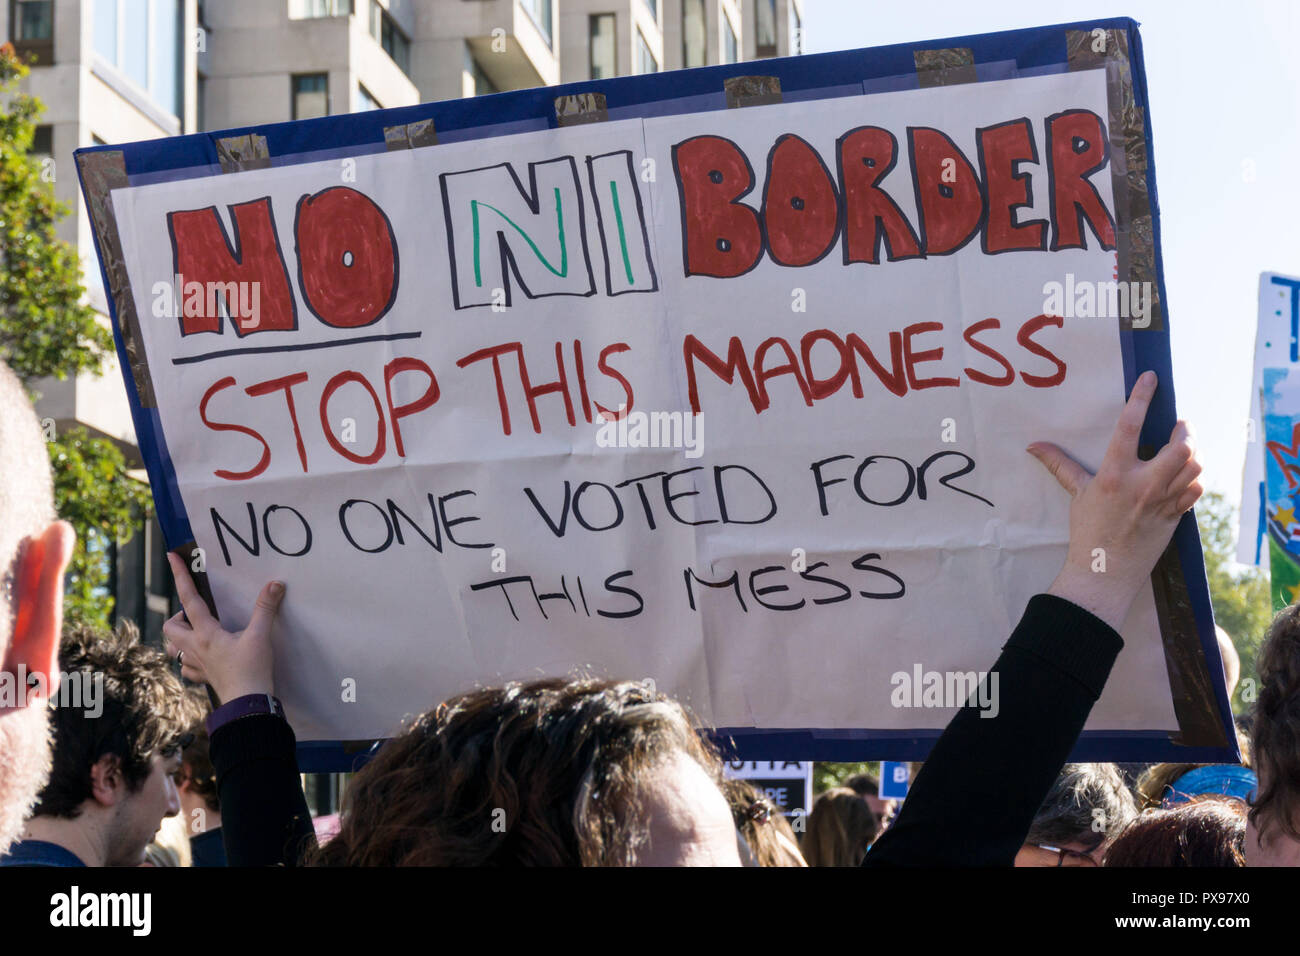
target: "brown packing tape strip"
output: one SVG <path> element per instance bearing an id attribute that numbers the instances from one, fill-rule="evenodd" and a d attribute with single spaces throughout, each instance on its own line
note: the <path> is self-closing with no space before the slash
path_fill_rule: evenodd
<path id="1" fill-rule="evenodd" d="M 80 154 L 77 160 L 85 190 L 87 206 L 103 259 L 109 285 L 108 293 L 115 304 L 119 329 L 129 368 L 135 383 L 141 406 L 147 408 L 157 407 L 133 296 L 125 262 L 111 197 L 111 190 L 129 186 L 123 151 L 111 150 Z"/>
<path id="2" fill-rule="evenodd" d="M 779 76 L 734 76 L 725 80 L 724 85 L 728 109 L 777 104 L 784 102 Z"/>
<path id="3" fill-rule="evenodd" d="M 438 144 L 433 119 L 425 119 L 402 125 L 384 127 L 385 148 L 390 151 L 425 147 Z"/>
<path id="4" fill-rule="evenodd" d="M 1163 552 L 1152 573 L 1151 582 L 1178 731 L 1170 734 L 1172 742 L 1182 746 L 1229 747 L 1230 741 L 1221 723 L 1211 673 L 1200 642 L 1195 616 L 1176 545 L 1172 541 Z M 1140 459 L 1151 460 L 1157 451 L 1150 446 L 1140 448 Z"/>
<path id="5" fill-rule="evenodd" d="M 957 85 L 978 82 L 972 48 L 947 48 L 932 50 L 914 50 L 914 62 L 920 88 Z"/>
<path id="6" fill-rule="evenodd" d="M 1175 545 L 1171 543 L 1161 557 L 1152 575 L 1152 584 L 1163 643 L 1167 670 L 1179 731 L 1171 735 L 1172 742 L 1184 746 L 1225 747 L 1230 742 L 1220 721 L 1211 675 L 1197 633 L 1194 614 Z"/>
<path id="7" fill-rule="evenodd" d="M 241 136 L 224 138 L 216 140 L 216 146 L 218 157 L 223 173 L 233 173 L 249 170 L 270 168 L 271 162 L 265 137 L 258 134 L 248 134 Z"/>
<path id="8" fill-rule="evenodd" d="M 557 97 L 554 100 L 554 108 L 557 122 L 560 127 L 565 127 L 609 120 L 605 94 L 598 92 L 587 92 Z"/>
<path id="9" fill-rule="evenodd" d="M 1117 253 L 1117 279 L 1122 282 L 1150 282 L 1150 310 L 1142 325 L 1134 325 L 1131 317 L 1120 317 L 1121 326 L 1137 332 L 1165 327 L 1156 279 L 1153 220 L 1148 193 L 1145 114 L 1135 99 L 1127 31 L 1098 29 L 1066 32 L 1067 58 L 1070 71 L 1105 68 L 1112 182 L 1115 206 Z M 1179 729 L 1170 739 L 1183 746 L 1230 746 L 1230 742 L 1221 724 L 1208 663 L 1202 651 L 1195 618 L 1177 550 L 1171 543 L 1161 556 L 1152 574 L 1152 586 L 1163 644 L 1170 689 Z M 1142 457 L 1148 460 L 1156 450 L 1144 447 Z"/>
<path id="10" fill-rule="evenodd" d="M 1149 312 L 1141 324 L 1135 324 L 1130 316 L 1121 317 L 1121 326 L 1136 331 L 1165 329 L 1163 310 L 1156 276 L 1153 220 L 1147 180 L 1146 127 L 1144 111 L 1135 100 L 1127 32 L 1103 29 L 1066 32 L 1067 56 L 1070 71 L 1105 68 L 1108 97 L 1108 124 L 1111 145 L 1110 160 L 1116 219 L 1118 280 L 1128 282 L 1146 282 L 1151 292 Z"/>

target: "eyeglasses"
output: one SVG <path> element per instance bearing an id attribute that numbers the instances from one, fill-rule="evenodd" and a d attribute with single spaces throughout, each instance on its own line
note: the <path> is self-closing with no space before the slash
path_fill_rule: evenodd
<path id="1" fill-rule="evenodd" d="M 1099 863 L 1087 852 L 1039 844 L 1033 844 L 1037 848 L 1052 853 L 1056 858 L 1055 867 L 1098 867 Z"/>

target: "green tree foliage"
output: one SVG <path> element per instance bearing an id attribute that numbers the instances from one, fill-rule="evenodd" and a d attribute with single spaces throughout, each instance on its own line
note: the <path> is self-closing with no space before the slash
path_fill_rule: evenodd
<path id="1" fill-rule="evenodd" d="M 1235 564 L 1235 510 L 1222 494 L 1209 491 L 1197 506 L 1196 512 L 1204 554 L 1210 593 L 1216 621 L 1231 637 L 1241 659 L 1241 675 L 1233 703 L 1235 712 L 1248 711 L 1254 698 L 1248 693 L 1257 679 L 1256 658 L 1272 616 L 1268 573 L 1254 568 L 1242 568 Z"/>
<path id="2" fill-rule="evenodd" d="M 107 588 L 110 572 L 108 561 L 110 543 L 128 539 L 139 527 L 140 515 L 148 513 L 151 503 L 147 485 L 129 477 L 124 454 L 109 440 L 90 436 L 82 427 L 67 431 L 49 444 L 54 481 L 56 512 L 76 528 L 78 540 L 65 583 L 64 616 L 66 621 L 109 626 L 114 600 Z"/>
<path id="3" fill-rule="evenodd" d="M 880 762 L 814 763 L 813 778 L 814 795 L 843 785 L 845 780 L 859 773 L 870 773 L 878 778 L 880 773 Z"/>
<path id="4" fill-rule="evenodd" d="M 0 46 L 0 353 L 17 374 L 28 380 L 52 375 L 61 379 L 83 371 L 98 371 L 112 346 L 111 334 L 98 320 L 95 310 L 85 303 L 77 250 L 57 238 L 57 225 L 70 211 L 66 204 L 56 202 L 51 184 L 53 167 L 35 162 L 28 154 L 35 131 L 35 122 L 43 108 L 36 98 L 17 92 L 17 84 L 29 71 L 14 55 L 11 45 Z"/>
<path id="5" fill-rule="evenodd" d="M 38 379 L 51 376 L 61 379 L 84 372 L 99 373 L 112 347 L 111 334 L 85 299 L 77 250 L 57 237 L 57 225 L 71 210 L 54 199 L 51 169 L 28 155 L 42 106 L 35 98 L 17 91 L 18 83 L 28 72 L 8 44 L 0 47 L 0 356 L 30 388 Z M 129 477 L 124 456 L 113 443 L 76 428 L 60 435 L 46 422 L 58 513 L 76 528 L 78 539 L 65 588 L 65 620 L 108 625 L 114 602 L 107 590 L 109 544 L 129 538 L 151 506 L 147 486 Z"/>

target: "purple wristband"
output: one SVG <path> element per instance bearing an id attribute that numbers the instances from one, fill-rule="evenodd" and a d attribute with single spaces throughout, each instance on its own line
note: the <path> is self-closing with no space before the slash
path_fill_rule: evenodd
<path id="1" fill-rule="evenodd" d="M 284 710 L 279 700 L 268 694 L 249 694 L 231 700 L 221 705 L 208 715 L 205 722 L 209 736 L 213 735 L 217 729 L 235 720 L 249 716 L 263 714 L 273 714 L 285 719 Z"/>

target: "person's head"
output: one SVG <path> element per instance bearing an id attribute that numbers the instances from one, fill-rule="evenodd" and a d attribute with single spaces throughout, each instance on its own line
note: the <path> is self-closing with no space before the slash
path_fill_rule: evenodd
<path id="1" fill-rule="evenodd" d="M 1138 791 L 1141 809 L 1160 807 L 1167 809 L 1200 796 L 1232 796 L 1245 803 L 1252 799 L 1257 787 L 1256 775 L 1249 767 L 1229 764 L 1154 764 L 1139 778 Z M 1243 743 L 1242 747 L 1243 757 L 1249 753 Z"/>
<path id="2" fill-rule="evenodd" d="M 873 812 L 856 792 L 845 786 L 826 791 L 816 799 L 806 822 L 806 829 L 800 845 L 808 866 L 859 866 L 879 831 L 879 822 Z"/>
<path id="3" fill-rule="evenodd" d="M 204 720 L 200 718 L 190 727 L 186 742 L 181 754 L 181 767 L 175 778 L 188 832 L 192 835 L 200 833 L 219 825 L 220 807 L 215 770 L 210 758 L 208 737 Z M 206 713 L 205 700 L 191 690 L 191 695 L 198 713 Z"/>
<path id="4" fill-rule="evenodd" d="M 844 782 L 843 786 L 854 791 L 866 802 L 882 825 L 889 819 L 896 807 L 896 800 L 879 798 L 879 781 L 875 775 L 868 773 L 859 773 L 848 777 Z"/>
<path id="5" fill-rule="evenodd" d="M 40 793 L 33 820 L 48 834 L 52 823 L 62 832 L 79 831 L 83 841 L 101 849 L 103 866 L 138 866 L 165 816 L 178 814 L 180 806 L 172 775 L 179 770 L 184 736 L 197 717 L 195 706 L 172 671 L 169 660 L 160 650 L 142 645 L 135 627 L 123 622 L 115 632 L 87 626 L 69 629 L 60 645 L 59 663 L 70 686 L 77 681 L 80 701 L 70 694 L 65 702 L 78 705 L 53 708 L 54 758 L 49 780 Z"/>
<path id="6" fill-rule="evenodd" d="M 1147 809 L 1109 844 L 1104 852 L 1104 866 L 1110 867 L 1244 867 L 1243 845 L 1246 825 L 1246 805 L 1238 799 L 1218 796 L 1203 796 L 1171 808 Z"/>
<path id="7" fill-rule="evenodd" d="M 1300 860 L 1300 603 L 1284 609 L 1275 617 L 1257 659 L 1260 688 L 1251 726 L 1254 769 L 1258 775 L 1259 787 L 1249 815 L 1245 852 L 1249 865 L 1296 865 Z"/>
<path id="8" fill-rule="evenodd" d="M 744 779 L 728 779 L 723 781 L 722 789 L 731 808 L 734 822 L 752 856 L 753 865 L 772 867 L 780 866 L 806 867 L 807 863 L 800 852 L 793 830 L 789 823 L 770 800 Z"/>
<path id="9" fill-rule="evenodd" d="M 75 540 L 70 525 L 54 520 L 53 494 L 47 445 L 24 389 L 12 372 L 0 361 L 0 669 L 18 692 L 12 705 L 0 704 L 0 855 L 16 839 L 50 770 L 50 749 L 46 699 L 57 689 L 57 653 L 62 620 L 63 575 Z"/>
<path id="10" fill-rule="evenodd" d="M 414 720 L 406 730 L 386 743 L 349 784 L 339 833 L 310 860 L 319 865 L 740 865 L 737 837 L 729 806 L 721 791 L 722 765 L 715 751 L 704 743 L 681 704 L 634 681 L 544 679 L 469 692 L 447 701 Z"/>
<path id="11" fill-rule="evenodd" d="M 1117 768 L 1112 764 L 1077 764 L 1066 766 L 1053 785 L 1033 821 L 1024 844 L 1015 859 L 1015 865 L 1025 867 L 1100 866 L 1102 848 L 1107 838 L 1122 831 L 1137 815 L 1136 801 Z"/>
<path id="12" fill-rule="evenodd" d="M 154 839 L 146 846 L 143 862 L 139 865 L 147 867 L 189 867 L 193 865 L 193 860 L 188 831 L 183 816 L 165 817 Z"/>

